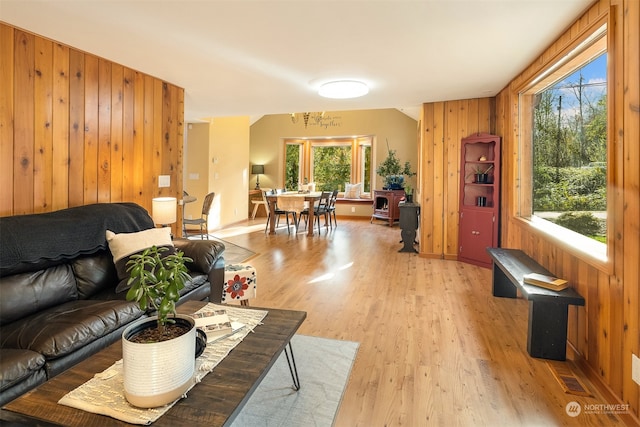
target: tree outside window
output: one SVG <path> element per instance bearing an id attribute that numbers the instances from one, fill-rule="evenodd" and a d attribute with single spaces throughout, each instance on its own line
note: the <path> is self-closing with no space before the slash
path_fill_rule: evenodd
<path id="1" fill-rule="evenodd" d="M 545 220 L 602 243 L 606 243 L 607 223 L 607 73 L 606 35 L 587 46 L 571 60 L 549 72 L 547 79 L 541 78 L 535 86 L 521 94 L 521 109 L 524 113 L 522 131 L 524 148 L 529 147 L 531 164 L 522 166 L 523 190 L 530 190 L 530 205 L 525 192 L 521 206 L 521 214 L 526 217 L 528 211 L 534 216 Z M 527 170 L 531 173 L 530 183 L 527 177 Z"/>
<path id="2" fill-rule="evenodd" d="M 301 183 L 300 178 L 300 172 L 302 153 L 302 144 L 286 144 L 285 147 L 285 188 L 289 190 L 298 190 L 298 184 Z"/>
<path id="3" fill-rule="evenodd" d="M 360 144 L 361 155 L 361 159 L 363 159 L 363 166 L 360 177 L 360 180 L 363 184 L 363 190 L 366 194 L 371 192 L 371 178 L 372 170 L 371 172 L 372 154 L 372 148 L 370 144 Z"/>
<path id="4" fill-rule="evenodd" d="M 350 145 L 336 146 L 317 145 L 313 147 L 313 171 L 312 176 L 315 183 L 317 191 L 332 191 L 335 189 L 344 189 L 344 184 L 350 182 L 352 158 Z"/>

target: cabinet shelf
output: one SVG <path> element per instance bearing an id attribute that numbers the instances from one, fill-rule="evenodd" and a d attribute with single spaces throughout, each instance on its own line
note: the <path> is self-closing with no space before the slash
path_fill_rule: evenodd
<path id="1" fill-rule="evenodd" d="M 461 139 L 461 174 L 459 200 L 459 243 L 458 260 L 489 268 L 491 267 L 491 260 L 486 252 L 486 247 L 499 247 L 499 223 L 500 165 L 500 144 L 501 140 L 499 136 L 485 133 L 480 133 Z M 486 181 L 478 182 L 476 175 L 480 172 L 486 172 Z"/>
<path id="2" fill-rule="evenodd" d="M 496 162 L 492 161 L 468 161 L 465 163 L 473 165 L 491 165 Z"/>
<path id="3" fill-rule="evenodd" d="M 469 205 L 465 207 L 465 210 L 479 210 L 484 211 L 489 210 L 493 210 L 493 206 L 486 206 L 482 207 L 475 205 Z"/>

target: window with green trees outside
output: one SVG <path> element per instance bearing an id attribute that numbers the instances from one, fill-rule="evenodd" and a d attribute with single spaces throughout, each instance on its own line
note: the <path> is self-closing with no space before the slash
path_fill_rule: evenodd
<path id="1" fill-rule="evenodd" d="M 607 72 L 606 27 L 603 27 L 572 52 L 537 77 L 529 88 L 520 94 L 521 130 L 521 143 L 525 153 L 532 153 L 522 157 L 520 168 L 522 184 L 520 202 L 520 216 L 546 221 L 603 244 L 607 243 L 607 156 L 608 150 L 607 131 Z M 568 244 L 575 240 L 567 237 Z M 576 238 L 575 246 L 581 245 Z"/>
<path id="2" fill-rule="evenodd" d="M 372 137 L 368 136 L 351 138 L 333 138 L 285 140 L 285 187 L 289 190 L 297 190 L 300 184 L 311 182 L 316 183 L 316 191 L 331 191 L 335 190 L 344 191 L 346 183 L 362 183 L 364 196 L 371 192 Z"/>

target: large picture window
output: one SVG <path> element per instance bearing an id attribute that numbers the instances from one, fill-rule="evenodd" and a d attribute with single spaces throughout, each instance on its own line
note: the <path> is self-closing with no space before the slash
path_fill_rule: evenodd
<path id="1" fill-rule="evenodd" d="M 328 191 L 337 190 L 343 192 L 347 183 L 361 183 L 364 197 L 371 192 L 372 137 L 368 136 L 351 138 L 305 139 L 285 140 L 285 187 L 289 190 L 297 190 L 300 185 L 306 182 L 315 182 L 317 191 Z"/>
<path id="2" fill-rule="evenodd" d="M 607 72 L 606 27 L 602 27 L 569 54 L 539 75 L 528 88 L 520 93 L 520 141 L 523 154 L 520 164 L 521 191 L 520 196 L 520 216 L 534 223 L 536 227 L 557 237 L 580 250 L 606 255 L 607 231 L 607 152 Z"/>
<path id="3" fill-rule="evenodd" d="M 311 158 L 312 162 L 312 171 L 311 176 L 319 191 L 331 191 L 334 189 L 341 189 L 345 182 L 351 182 L 352 152 L 351 145 L 345 144 L 334 145 L 326 144 L 312 144 L 312 154 Z"/>
<path id="4" fill-rule="evenodd" d="M 301 176 L 303 172 L 301 172 L 303 148 L 303 144 L 299 143 L 289 143 L 285 145 L 285 188 L 290 190 L 297 189 L 300 183 L 302 183 Z"/>

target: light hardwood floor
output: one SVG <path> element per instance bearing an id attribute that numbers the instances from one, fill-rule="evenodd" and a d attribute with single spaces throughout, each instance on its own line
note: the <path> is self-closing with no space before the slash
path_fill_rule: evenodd
<path id="1" fill-rule="evenodd" d="M 302 232 L 289 235 L 283 227 L 274 235 L 264 234 L 264 219 L 247 222 L 246 227 L 232 227 L 213 234 L 259 253 L 251 262 L 258 274 L 258 295 L 250 305 L 308 311 L 308 316 L 298 333 L 309 335 L 360 342 L 360 347 L 335 423 L 335 427 L 418 426 L 609 426 L 623 424 L 616 416 L 592 405 L 615 404 L 602 398 L 584 375 L 579 375 L 595 397 L 583 397 L 565 394 L 554 378 L 545 360 L 532 358 L 526 352 L 528 306 L 526 301 L 491 297 L 491 270 L 459 262 L 424 258 L 416 254 L 400 253 L 400 229 L 382 223 L 338 218 L 338 226 L 311 238 Z M 564 407 L 573 400 L 586 410 L 576 417 L 569 417 Z M 579 373 L 570 361 L 561 363 Z"/>

